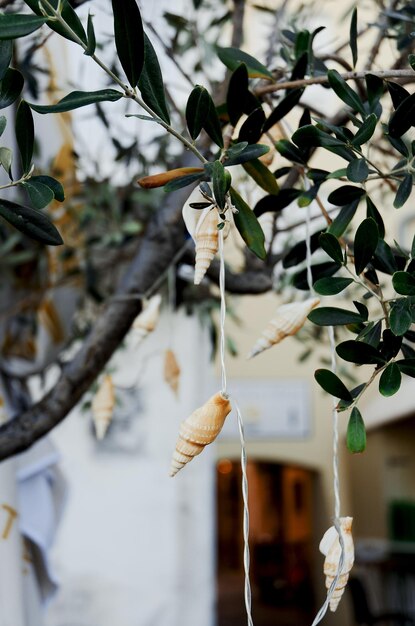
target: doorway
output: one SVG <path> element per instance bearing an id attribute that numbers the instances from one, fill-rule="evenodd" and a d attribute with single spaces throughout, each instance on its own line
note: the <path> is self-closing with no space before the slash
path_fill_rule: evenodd
<path id="1" fill-rule="evenodd" d="M 315 610 L 312 588 L 311 561 L 313 472 L 299 467 L 258 461 L 248 461 L 247 471 L 249 484 L 251 579 L 254 621 L 257 626 L 271 626 L 277 623 L 281 626 L 293 626 L 311 619 Z M 243 594 L 244 577 L 243 568 L 243 542 L 242 527 L 243 505 L 241 489 L 241 470 L 239 461 L 221 459 L 217 465 L 217 566 L 218 588 L 218 626 L 240 626 L 244 621 L 245 612 Z"/>

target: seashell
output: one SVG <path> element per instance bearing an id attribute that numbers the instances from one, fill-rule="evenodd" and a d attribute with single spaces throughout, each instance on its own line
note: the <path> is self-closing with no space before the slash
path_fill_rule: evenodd
<path id="1" fill-rule="evenodd" d="M 174 353 L 172 350 L 168 349 L 165 353 L 164 368 L 164 379 L 171 388 L 176 395 L 177 395 L 179 385 L 180 373 L 181 371 Z"/>
<path id="2" fill-rule="evenodd" d="M 317 298 L 311 298 L 304 301 L 285 304 L 278 308 L 275 315 L 253 347 L 247 358 L 251 358 L 281 341 L 286 337 L 296 334 L 303 326 L 310 311 L 316 307 L 321 301 Z"/>
<path id="3" fill-rule="evenodd" d="M 187 229 L 189 233 L 195 241 L 196 251 L 195 269 L 194 284 L 199 285 L 218 250 L 219 244 L 219 232 L 217 226 L 220 221 L 218 210 L 214 205 L 209 206 L 202 210 L 192 208 L 189 204 L 198 203 L 207 203 L 206 199 L 200 191 L 198 186 L 192 192 L 183 207 L 182 212 L 183 218 Z M 230 222 L 226 221 L 222 232 L 225 239 L 228 235 L 230 230 Z"/>
<path id="4" fill-rule="evenodd" d="M 231 412 L 231 405 L 228 399 L 224 397 L 221 393 L 216 393 L 201 407 L 197 409 L 185 420 L 181 423 L 179 435 L 173 455 L 170 470 L 170 476 L 174 476 L 182 467 L 193 459 L 193 457 L 201 453 L 205 446 L 213 442 L 221 431 L 226 417 Z"/>
<path id="5" fill-rule="evenodd" d="M 330 600 L 330 609 L 333 613 L 337 608 L 347 583 L 349 577 L 349 573 L 352 568 L 354 561 L 354 545 L 351 530 L 353 519 L 352 517 L 343 517 L 339 519 L 341 527 L 345 553 L 343 566 L 336 586 Z M 326 587 L 328 591 L 337 574 L 341 553 L 341 548 L 338 535 L 336 528 L 332 526 L 325 533 L 319 545 L 319 549 L 326 557 L 324 564 L 324 573 L 326 576 Z"/>
<path id="6" fill-rule="evenodd" d="M 112 419 L 115 402 L 115 396 L 113 383 L 111 375 L 105 375 L 92 401 L 92 412 L 97 440 L 102 440 L 104 437 Z"/>
<path id="7" fill-rule="evenodd" d="M 159 318 L 161 299 L 161 295 L 156 293 L 147 303 L 141 313 L 137 316 L 132 325 L 132 335 L 135 345 L 137 345 L 151 332 L 155 329 Z"/>
<path id="8" fill-rule="evenodd" d="M 6 412 L 5 408 L 5 404 L 3 399 L 1 395 L 0 396 L 0 425 L 6 422 L 7 420 Z"/>

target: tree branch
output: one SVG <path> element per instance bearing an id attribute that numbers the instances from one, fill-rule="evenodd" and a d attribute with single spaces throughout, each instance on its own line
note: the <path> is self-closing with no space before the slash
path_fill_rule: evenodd
<path id="1" fill-rule="evenodd" d="M 310 78 L 286 81 L 257 88 L 255 91 L 255 95 L 260 96 L 282 90 L 295 88 L 317 84 L 324 84 L 329 82 L 327 76 L 318 76 Z M 369 73 L 383 79 L 394 78 L 400 79 L 405 78 L 409 78 L 415 81 L 415 72 L 411 69 L 402 70 L 396 69 L 392 69 L 388 70 L 351 72 L 345 72 L 340 74 L 345 81 L 363 79 Z"/>

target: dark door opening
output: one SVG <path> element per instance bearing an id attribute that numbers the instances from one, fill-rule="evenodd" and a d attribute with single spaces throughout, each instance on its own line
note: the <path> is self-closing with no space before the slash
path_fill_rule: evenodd
<path id="1" fill-rule="evenodd" d="M 251 574 L 251 582 L 253 598 L 253 616 L 256 626 L 271 626 L 277 623 L 281 626 L 292 626 L 310 621 L 315 611 L 311 575 L 312 498 L 313 472 L 297 467 L 270 463 L 250 461 L 247 468 L 249 487 Z M 241 471 L 239 462 L 222 459 L 217 464 L 217 543 L 218 595 L 218 626 L 240 626 L 244 621 L 245 612 L 243 594 L 243 542 L 242 527 L 243 505 L 241 489 Z"/>

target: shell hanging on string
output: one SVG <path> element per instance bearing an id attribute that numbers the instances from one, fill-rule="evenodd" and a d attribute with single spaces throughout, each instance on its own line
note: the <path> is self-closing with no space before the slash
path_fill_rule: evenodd
<path id="1" fill-rule="evenodd" d="M 192 208 L 189 204 L 200 203 L 207 203 L 206 199 L 197 187 L 192 192 L 183 207 L 182 212 L 183 217 L 187 230 L 194 240 L 196 252 L 194 284 L 197 285 L 201 282 L 206 272 L 217 252 L 219 247 L 219 231 L 217 227 L 221 220 L 216 206 L 211 205 L 201 210 Z M 225 220 L 223 231 L 224 239 L 228 236 L 230 228 L 230 222 Z"/>
<path id="2" fill-rule="evenodd" d="M 97 440 L 103 440 L 113 416 L 113 412 L 115 403 L 115 395 L 113 382 L 111 375 L 105 375 L 92 401 L 92 412 Z"/>
<path id="3" fill-rule="evenodd" d="M 330 599 L 330 609 L 333 613 L 337 608 L 347 583 L 349 577 L 349 573 L 352 568 L 354 561 L 354 545 L 351 530 L 353 519 L 352 517 L 343 517 L 339 519 L 344 543 L 344 561 L 340 576 L 338 580 L 337 585 Z M 336 528 L 333 526 L 327 530 L 322 539 L 319 546 L 320 552 L 326 556 L 324 564 L 324 573 L 326 576 L 326 587 L 328 591 L 337 574 L 341 553 L 341 548 L 338 534 Z"/>
<path id="4" fill-rule="evenodd" d="M 157 294 L 151 298 L 144 307 L 141 313 L 137 316 L 132 325 L 132 338 L 135 345 L 136 346 L 151 332 L 155 329 L 159 318 L 161 301 L 161 294 Z"/>
<path id="5" fill-rule="evenodd" d="M 226 417 L 231 411 L 231 405 L 228 399 L 224 397 L 221 393 L 216 393 L 201 407 L 197 409 L 185 420 L 181 423 L 179 435 L 173 455 L 170 470 L 170 476 L 173 476 L 197 455 L 201 453 L 205 446 L 213 442 L 221 431 Z"/>
<path id="6" fill-rule="evenodd" d="M 171 389 L 177 396 L 178 390 L 181 370 L 174 353 L 171 349 L 167 349 L 165 353 L 164 366 L 164 379 Z"/>
<path id="7" fill-rule="evenodd" d="M 257 341 L 253 347 L 247 358 L 251 358 L 259 354 L 274 345 L 280 342 L 286 337 L 296 334 L 303 326 L 307 318 L 307 316 L 321 301 L 317 298 L 311 298 L 301 302 L 295 302 L 282 305 L 277 309 L 276 314 L 262 333 L 261 337 Z"/>

